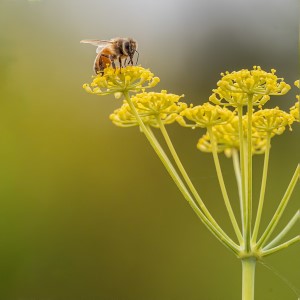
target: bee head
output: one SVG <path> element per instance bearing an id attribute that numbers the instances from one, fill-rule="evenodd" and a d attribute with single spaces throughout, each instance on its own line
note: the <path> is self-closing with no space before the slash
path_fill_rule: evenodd
<path id="1" fill-rule="evenodd" d="M 137 43 L 134 39 L 130 38 L 127 38 L 124 42 L 122 46 L 123 53 L 129 56 L 129 57 L 133 57 L 133 56 L 136 51 L 137 47 Z"/>
<path id="2" fill-rule="evenodd" d="M 135 53 L 136 51 L 137 53 L 137 47 L 138 47 L 137 43 L 134 39 L 130 38 L 126 38 L 123 43 L 122 48 L 123 53 L 129 57 L 129 62 L 132 66 L 133 64 L 133 57 Z"/>

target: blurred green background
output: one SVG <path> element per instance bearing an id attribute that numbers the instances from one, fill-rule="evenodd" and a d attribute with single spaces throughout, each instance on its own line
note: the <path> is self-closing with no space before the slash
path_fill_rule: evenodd
<path id="1" fill-rule="evenodd" d="M 1 0 L 0 9 L 0 138 L 1 143 L 0 202 L 0 300 L 80 300 L 206 300 L 241 299 L 241 263 L 206 230 L 180 194 L 138 128 L 122 129 L 115 127 L 107 117 L 121 103 L 111 97 L 98 97 L 87 94 L 82 88 L 83 83 L 90 82 L 95 51 L 94 46 L 78 44 L 81 39 L 94 38 L 107 39 L 118 36 L 132 36 L 139 42 L 140 62 L 162 79 L 156 90 L 163 89 L 186 96 L 186 101 L 200 104 L 207 100 L 222 71 L 246 68 L 259 65 L 266 69 L 275 68 L 278 74 L 291 84 L 299 77 L 298 26 L 299 3 L 295 0 L 244 1 L 176 0 L 154 1 L 51 0 L 36 1 L 18 0 Z M 231 227 L 221 197 L 211 156 L 198 152 L 195 146 L 201 133 L 172 125 L 168 129 L 180 156 L 205 201 L 220 224 L 232 234 Z M 299 160 L 300 146 L 298 126 L 273 140 L 263 226 L 267 224 L 275 209 Z M 263 300 L 297 299 L 296 295 L 283 280 L 261 265 L 257 266 L 256 297 Z M 292 284 L 300 288 L 299 244 L 265 260 Z M 230 194 L 236 200 L 236 188 L 230 161 L 222 157 L 224 175 Z M 294 103 L 297 90 L 293 89 L 288 95 L 274 99 L 268 103 L 268 107 L 279 105 L 286 110 Z M 299 185 L 280 224 L 284 225 L 299 207 Z M 262 169 L 262 157 L 255 157 L 254 185 L 257 198 Z M 299 223 L 291 233 L 291 237 L 299 233 Z M 238 209 L 237 201 L 232 205 Z"/>

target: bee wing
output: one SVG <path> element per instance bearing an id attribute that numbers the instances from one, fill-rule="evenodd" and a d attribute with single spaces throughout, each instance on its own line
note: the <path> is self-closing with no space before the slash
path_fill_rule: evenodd
<path id="1" fill-rule="evenodd" d="M 86 40 L 81 40 L 80 43 L 86 43 L 91 44 L 95 46 L 105 46 L 110 43 L 112 43 L 112 41 L 106 40 L 95 40 L 90 39 Z"/>
<path id="2" fill-rule="evenodd" d="M 95 40 L 97 39 L 93 40 L 92 39 L 90 40 L 81 40 L 80 43 L 84 43 L 91 44 L 95 46 L 97 46 L 96 53 L 98 53 L 106 46 L 108 45 L 106 44 L 110 44 L 113 42 L 109 40 Z"/>

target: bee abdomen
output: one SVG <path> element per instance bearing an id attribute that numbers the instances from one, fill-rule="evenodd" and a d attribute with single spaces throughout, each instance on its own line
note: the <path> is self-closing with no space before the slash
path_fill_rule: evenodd
<path id="1" fill-rule="evenodd" d="M 103 71 L 106 67 L 111 65 L 112 61 L 111 61 L 109 53 L 104 53 L 104 51 L 98 53 L 94 62 L 94 70 L 96 74 L 97 74 Z"/>

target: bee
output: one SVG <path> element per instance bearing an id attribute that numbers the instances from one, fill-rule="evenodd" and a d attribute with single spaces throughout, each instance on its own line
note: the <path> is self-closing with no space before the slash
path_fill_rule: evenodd
<path id="1" fill-rule="evenodd" d="M 137 51 L 138 43 L 132 38 L 122 38 L 119 37 L 108 40 L 81 40 L 80 43 L 86 43 L 91 44 L 97 47 L 96 51 L 97 55 L 94 62 L 94 70 L 96 74 L 103 74 L 104 69 L 111 65 L 116 70 L 115 60 L 119 60 L 120 70 L 122 67 L 122 60 L 124 60 L 124 66 L 126 66 L 127 57 L 129 59 L 128 66 L 129 64 L 133 65 L 133 57 L 136 51 L 138 55 L 136 63 L 137 65 L 139 54 Z"/>

